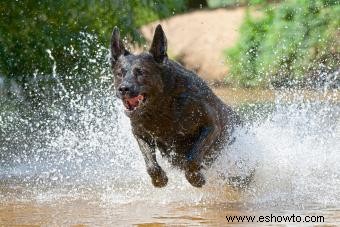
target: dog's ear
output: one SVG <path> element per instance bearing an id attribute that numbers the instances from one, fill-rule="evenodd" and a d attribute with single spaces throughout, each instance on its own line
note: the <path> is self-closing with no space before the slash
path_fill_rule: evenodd
<path id="1" fill-rule="evenodd" d="M 128 55 L 129 53 L 125 48 L 123 43 L 121 39 L 120 38 L 120 32 L 117 26 L 115 26 L 112 33 L 111 40 L 110 51 L 111 49 L 111 59 L 112 64 L 120 57 L 118 56 L 124 55 Z"/>
<path id="2" fill-rule="evenodd" d="M 156 62 L 161 63 L 167 58 L 167 39 L 163 30 L 160 24 L 156 27 L 152 43 L 149 51 L 153 56 L 156 61 Z"/>

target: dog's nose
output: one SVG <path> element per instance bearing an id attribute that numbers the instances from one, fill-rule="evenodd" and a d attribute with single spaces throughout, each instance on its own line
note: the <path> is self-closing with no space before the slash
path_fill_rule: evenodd
<path id="1" fill-rule="evenodd" d="M 131 91 L 131 87 L 130 86 L 122 85 L 118 88 L 118 89 L 121 94 L 123 95 L 129 93 Z"/>

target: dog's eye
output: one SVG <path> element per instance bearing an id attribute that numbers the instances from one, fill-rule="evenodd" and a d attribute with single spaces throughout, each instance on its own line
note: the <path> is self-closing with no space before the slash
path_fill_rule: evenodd
<path id="1" fill-rule="evenodd" d="M 143 70 L 140 68 L 135 68 L 134 71 L 134 75 L 138 77 L 138 76 L 142 76 L 143 74 Z"/>
<path id="2" fill-rule="evenodd" d="M 122 78 L 124 76 L 124 72 L 122 71 L 118 71 L 117 73 L 116 71 L 116 76 L 120 78 Z"/>

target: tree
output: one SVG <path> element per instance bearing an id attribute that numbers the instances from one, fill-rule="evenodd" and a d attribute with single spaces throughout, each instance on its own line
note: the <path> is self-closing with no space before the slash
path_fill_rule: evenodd
<path id="1" fill-rule="evenodd" d="M 137 31 L 140 26 L 153 20 L 171 15 L 175 12 L 182 11 L 185 6 L 185 0 L 159 0 L 155 1 L 145 0 L 108 0 L 104 1 L 88 0 L 20 0 L 18 1 L 0 1 L 0 75 L 13 79 L 23 86 L 33 80 L 47 81 L 56 73 L 61 81 L 68 76 L 75 75 L 79 77 L 88 71 L 89 67 L 92 63 L 88 60 L 99 61 L 105 60 L 103 54 L 97 56 L 98 50 L 102 45 L 106 48 L 113 26 L 119 26 L 123 36 L 127 35 L 130 40 L 140 42 L 142 38 Z"/>

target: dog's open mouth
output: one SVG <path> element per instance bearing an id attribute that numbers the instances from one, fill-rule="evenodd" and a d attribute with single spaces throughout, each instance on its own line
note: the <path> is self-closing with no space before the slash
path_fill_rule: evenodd
<path id="1" fill-rule="evenodd" d="M 124 105 L 126 109 L 126 110 L 130 111 L 134 111 L 135 110 L 142 105 L 145 101 L 146 100 L 145 95 L 139 94 L 140 95 L 130 98 L 124 98 L 123 101 Z"/>

